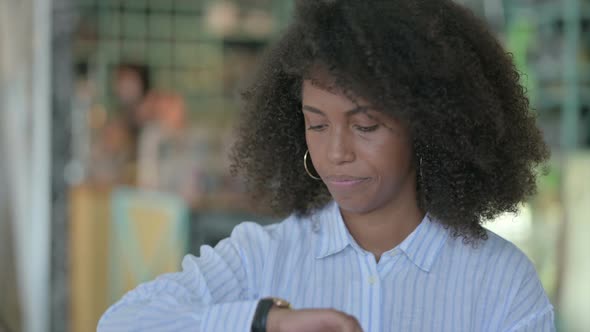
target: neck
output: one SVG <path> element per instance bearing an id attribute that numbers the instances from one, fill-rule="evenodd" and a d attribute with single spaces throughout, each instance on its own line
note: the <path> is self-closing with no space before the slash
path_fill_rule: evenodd
<path id="1" fill-rule="evenodd" d="M 353 213 L 341 210 L 344 221 L 349 231 L 357 243 L 364 249 L 374 254 L 378 262 L 383 253 L 394 248 L 404 240 L 420 223 L 424 217 L 425 213 L 419 209 L 417 203 L 415 186 L 411 186 L 407 191 L 402 190 L 396 199 L 382 207 L 366 213 Z"/>

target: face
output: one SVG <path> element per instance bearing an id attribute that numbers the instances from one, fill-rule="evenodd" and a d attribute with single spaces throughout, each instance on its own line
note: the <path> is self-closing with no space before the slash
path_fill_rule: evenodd
<path id="1" fill-rule="evenodd" d="M 302 110 L 305 119 L 306 139 L 313 166 L 342 210 L 358 214 L 368 213 L 399 201 L 402 195 L 415 195 L 415 174 L 412 164 L 412 152 L 410 135 L 401 122 L 372 108 L 370 104 L 361 98 L 354 102 L 337 91 L 328 91 L 307 80 L 303 82 L 302 99 Z"/>
<path id="2" fill-rule="evenodd" d="M 133 105 L 139 101 L 142 97 L 142 86 L 141 79 L 138 73 L 132 70 L 128 69 L 121 69 L 116 73 L 115 88 L 115 93 L 117 97 L 122 104 L 128 106 Z"/>

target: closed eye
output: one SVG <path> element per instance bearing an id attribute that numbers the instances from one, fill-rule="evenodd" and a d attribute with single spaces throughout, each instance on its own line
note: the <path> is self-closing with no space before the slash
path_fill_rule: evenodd
<path id="1" fill-rule="evenodd" d="M 360 131 L 363 132 L 372 132 L 378 129 L 379 125 L 380 124 L 376 124 L 376 125 L 366 127 L 364 126 L 356 125 L 355 128 Z"/>
<path id="2" fill-rule="evenodd" d="M 326 125 L 317 125 L 315 126 L 310 126 L 307 128 L 308 130 L 317 131 L 321 131 L 325 129 L 326 127 Z"/>

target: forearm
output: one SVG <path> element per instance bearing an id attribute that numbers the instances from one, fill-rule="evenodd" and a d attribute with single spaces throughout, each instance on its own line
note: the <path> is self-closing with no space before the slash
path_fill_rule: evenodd
<path id="1" fill-rule="evenodd" d="M 122 331 L 242 331 L 249 331 L 257 303 L 254 281 L 259 279 L 255 272 L 263 269 L 255 264 L 245 265 L 248 261 L 263 262 L 262 257 L 254 257 L 253 253 L 241 249 L 251 247 L 249 243 L 251 238 L 267 236 L 262 228 L 253 224 L 245 224 L 238 227 L 232 234 L 232 238 L 221 241 L 214 249 L 207 246 L 201 248 L 202 257 L 186 256 L 182 263 L 183 271 L 160 276 L 156 280 L 142 284 L 127 294 L 119 301 L 106 311 L 100 321 L 97 329 L 101 332 Z M 253 248 L 254 254 L 264 254 L 263 248 Z M 246 278 L 249 270 L 252 278 Z"/>
<path id="2" fill-rule="evenodd" d="M 188 304 L 175 303 L 175 301 L 166 301 L 166 298 L 162 298 L 157 301 L 153 300 L 129 302 L 121 302 L 105 313 L 98 325 L 98 332 L 139 331 L 184 331 L 188 332 L 215 331 L 249 331 L 258 300 L 207 305 L 198 303 Z"/>

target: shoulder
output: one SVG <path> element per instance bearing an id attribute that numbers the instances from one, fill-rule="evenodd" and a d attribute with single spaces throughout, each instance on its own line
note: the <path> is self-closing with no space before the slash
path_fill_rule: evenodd
<path id="1" fill-rule="evenodd" d="M 539 297 L 531 300 L 544 304 L 548 304 L 544 291 L 533 263 L 525 253 L 514 244 L 491 231 L 487 230 L 487 240 L 481 240 L 475 244 L 465 244 L 461 238 L 451 238 L 447 241 L 443 256 L 443 264 L 451 265 L 455 268 L 467 272 L 469 278 L 468 282 L 478 286 L 473 289 L 474 293 L 481 294 L 490 293 L 486 296 L 499 300 L 502 297 L 502 303 L 507 304 L 511 303 L 524 288 Z"/>
<path id="2" fill-rule="evenodd" d="M 465 283 L 473 286 L 472 292 L 477 299 L 478 314 L 482 317 L 493 317 L 494 323 L 490 321 L 489 324 L 503 324 L 505 330 L 518 324 L 527 324 L 552 313 L 552 307 L 539 278 L 533 263 L 522 250 L 512 243 L 491 231 L 487 230 L 487 239 L 478 242 L 476 246 L 463 243 L 459 237 L 447 242 L 448 250 L 446 256 L 453 257 L 446 260 L 458 260 L 465 270 L 471 271 L 470 275 L 474 278 Z"/>
<path id="3" fill-rule="evenodd" d="M 515 245 L 489 230 L 487 244 L 483 246 L 490 263 L 484 270 L 484 285 L 489 293 L 494 293 L 503 312 L 502 319 L 504 326 L 503 330 L 510 331 L 524 329 L 528 326 L 532 330 L 541 331 L 552 330 L 553 322 L 553 307 L 547 295 L 532 261 Z"/>
<path id="4" fill-rule="evenodd" d="M 446 256 L 461 257 L 466 263 L 471 264 L 478 263 L 479 270 L 484 271 L 493 271 L 500 269 L 506 272 L 525 276 L 524 275 L 534 270 L 534 265 L 524 252 L 511 242 L 503 238 L 490 230 L 486 230 L 487 238 L 480 240 L 475 243 L 465 243 L 461 237 L 451 238 L 446 242 Z"/>
<path id="5" fill-rule="evenodd" d="M 491 269 L 498 269 L 507 274 L 513 274 L 515 280 L 521 280 L 532 275 L 536 276 L 536 271 L 533 263 L 523 251 L 514 244 L 495 233 L 487 229 L 487 239 L 480 244 L 481 248 L 477 248 L 474 250 L 480 250 L 481 258 L 486 260 Z"/>
<path id="6" fill-rule="evenodd" d="M 522 250 L 512 243 L 491 231 L 486 230 L 487 240 L 481 240 L 475 245 L 463 243 L 462 238 L 452 238 L 447 241 L 442 261 L 455 269 L 455 273 L 459 276 L 460 284 L 471 297 L 474 309 L 474 313 L 481 325 L 478 330 L 516 331 L 523 327 L 532 326 L 527 330 L 542 331 L 550 331 L 553 323 L 553 308 L 547 296 L 533 263 Z M 534 328 L 537 326 L 547 326 L 540 329 Z"/>
<path id="7" fill-rule="evenodd" d="M 516 245 L 493 232 L 488 230 L 488 239 L 484 244 L 482 248 L 482 254 L 486 259 L 489 265 L 486 269 L 489 273 L 494 275 L 499 278 L 502 276 L 510 276 L 511 281 L 510 285 L 513 287 L 515 292 L 520 291 L 525 288 L 530 289 L 535 287 L 539 296 L 544 295 L 544 291 L 539 278 L 534 264 L 528 256 L 519 248 Z"/>

